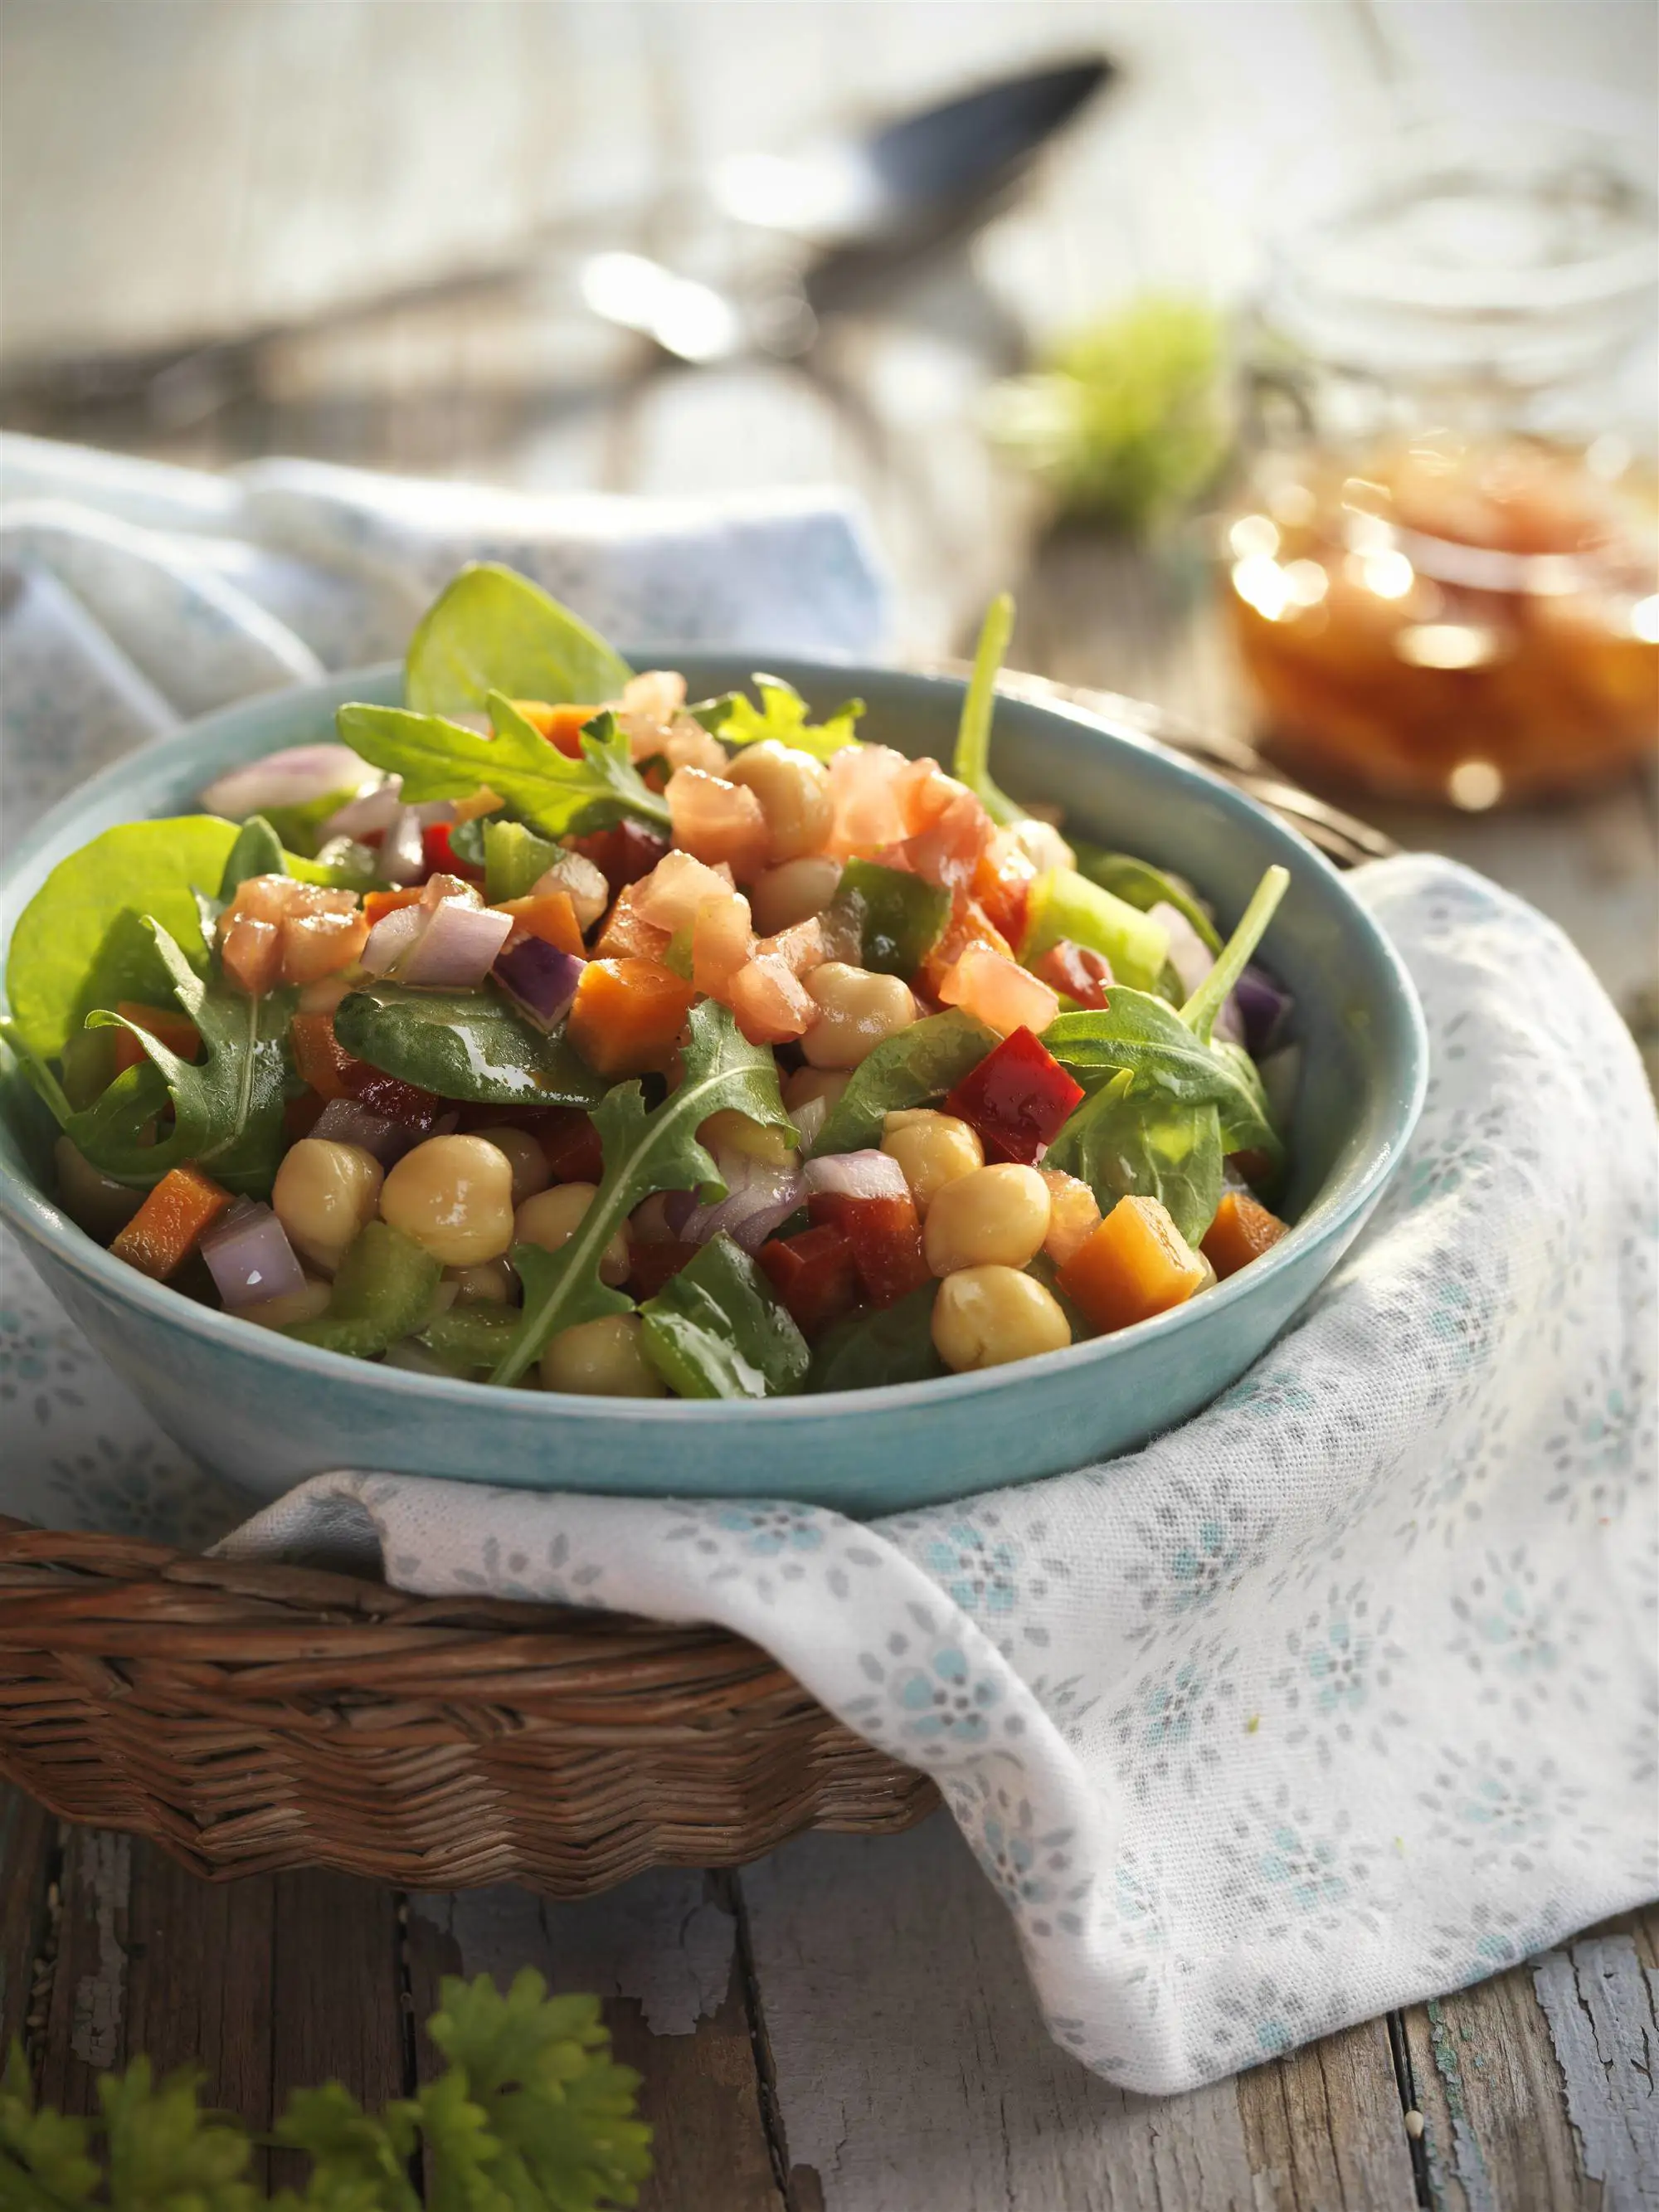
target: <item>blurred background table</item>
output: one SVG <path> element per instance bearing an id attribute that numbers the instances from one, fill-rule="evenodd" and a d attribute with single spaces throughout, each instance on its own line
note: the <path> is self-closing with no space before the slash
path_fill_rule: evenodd
<path id="1" fill-rule="evenodd" d="M 831 480 L 864 495 L 893 568 L 899 657 L 958 653 L 990 592 L 1012 584 L 1022 608 L 1013 663 L 1058 681 L 1133 695 L 1208 732 L 1245 735 L 1250 715 L 1217 612 L 1201 521 L 1151 548 L 1079 529 L 1048 532 L 1031 487 L 993 459 L 975 424 L 986 355 L 1152 285 L 1232 301 L 1249 270 L 1249 200 L 1285 143 L 1376 122 L 1406 77 L 1471 92 L 1500 67 L 1555 80 L 1562 104 L 1653 81 L 1654 17 L 1645 6 L 1054 5 L 633 4 L 4 0 L 0 119 L 0 424 L 206 466 L 276 452 L 543 490 L 699 491 Z M 895 1842 L 808 1838 L 738 1877 L 658 1875 L 586 1906 L 547 1905 L 518 1892 L 408 1899 L 322 1875 L 201 1891 L 145 1848 L 50 1826 L 0 1791 L 0 2033 L 28 2023 L 47 2094 L 84 2108 L 94 2070 L 140 2051 L 208 2062 L 211 2092 L 260 2123 L 291 2083 L 337 2071 L 363 2095 L 396 2094 L 427 2056 L 413 2031 L 441 1971 L 541 1964 L 558 1984 L 598 1988 L 659 2131 L 659 2176 L 647 2202 L 684 2212 L 1084 2212 L 1109 2206 L 1626 2207 L 1655 2203 L 1656 1922 L 1631 1921 L 1456 1996 L 1367 2025 L 1198 2095 L 1153 2105 L 1091 2080 L 1042 2035 L 1002 1914 L 942 1819 Z M 720 150 L 789 148 L 805 130 L 927 99 L 981 74 L 1093 50 L 1123 72 L 963 261 L 944 261 L 889 312 L 844 323 L 806 363 L 674 370 L 574 308 L 569 257 L 594 239 L 672 260 L 697 251 L 688 182 Z M 1656 782 L 1649 771 L 1569 805 L 1481 817 L 1370 809 L 1400 842 L 1449 848 L 1535 900 L 1573 933 L 1651 1052 L 1659 1034 Z M 210 347 L 252 325 L 323 310 L 332 321 L 272 343 L 225 386 L 210 350 L 139 398 L 109 398 L 66 363 L 100 349 Z M 513 264 L 531 234 L 545 240 L 533 277 L 359 313 L 363 300 L 460 268 Z"/>

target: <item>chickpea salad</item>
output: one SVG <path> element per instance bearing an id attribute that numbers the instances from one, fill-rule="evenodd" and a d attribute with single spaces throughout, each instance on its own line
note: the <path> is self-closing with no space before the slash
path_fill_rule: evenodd
<path id="1" fill-rule="evenodd" d="M 988 613 L 949 768 L 865 735 L 856 699 L 819 720 L 784 681 L 693 704 L 673 672 L 636 672 L 567 611 L 508 569 L 480 564 L 458 574 L 418 625 L 405 665 L 405 707 L 343 706 L 336 744 L 301 745 L 221 775 L 189 817 L 118 825 L 58 866 L 18 921 L 8 957 L 6 1041 L 55 1121 L 58 1191 L 64 1212 L 125 1263 L 245 1321 L 334 1352 L 450 1377 L 599 1395 L 739 1399 L 918 1381 L 1046 1353 L 1169 1310 L 1250 1263 L 1285 1233 L 1272 1207 L 1285 1165 L 1277 1120 L 1297 1072 L 1291 1000 L 1255 958 L 1288 878 L 1271 868 L 1224 944 L 1195 890 L 1138 858 L 1079 842 L 990 780 L 988 750 L 996 678 L 1012 621 L 1006 598 Z"/>

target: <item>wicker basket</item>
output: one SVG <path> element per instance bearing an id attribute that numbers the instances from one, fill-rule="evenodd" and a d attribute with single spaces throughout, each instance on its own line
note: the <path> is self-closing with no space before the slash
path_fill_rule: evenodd
<path id="1" fill-rule="evenodd" d="M 555 1896 L 589 1894 L 653 1865 L 736 1866 L 810 1826 L 870 1834 L 903 1830 L 938 1802 L 933 1784 L 850 1735 L 763 1651 L 727 1632 L 504 1601 L 416 1599 L 364 1580 L 283 1566 L 216 1562 L 108 1535 L 48 1534 L 0 1517 L 0 1771 L 63 1818 L 143 1834 L 207 1877 L 320 1865 L 413 1887 L 448 1888 L 520 1879 Z M 1176 726 L 1135 702 L 1073 692 L 1062 695 L 1203 759 L 1345 864 L 1388 851 L 1387 839 L 1279 779 L 1248 747 Z M 1007 687 L 1041 697 L 1056 689 L 1021 677 Z"/>

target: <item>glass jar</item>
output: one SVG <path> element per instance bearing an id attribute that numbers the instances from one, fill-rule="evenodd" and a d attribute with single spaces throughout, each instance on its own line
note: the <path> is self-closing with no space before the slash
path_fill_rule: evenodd
<path id="1" fill-rule="evenodd" d="M 1273 244 L 1270 280 L 1246 338 L 1243 478 L 1226 528 L 1227 602 L 1240 653 L 1263 708 L 1266 742 L 1302 775 L 1338 776 L 1391 797 L 1440 799 L 1473 810 L 1568 788 L 1624 768 L 1659 736 L 1659 503 L 1653 460 L 1630 427 L 1653 418 L 1645 363 L 1659 293 L 1659 212 L 1652 190 L 1611 158 L 1607 142 L 1564 131 L 1407 131 L 1334 174 L 1307 171 L 1287 187 L 1294 217 Z"/>

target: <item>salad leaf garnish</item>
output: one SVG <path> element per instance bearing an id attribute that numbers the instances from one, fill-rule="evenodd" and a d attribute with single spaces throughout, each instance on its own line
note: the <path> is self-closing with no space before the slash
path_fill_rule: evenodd
<path id="1" fill-rule="evenodd" d="M 605 1172 L 589 1208 L 571 1238 L 555 1253 L 521 1243 L 510 1255 L 524 1285 L 524 1312 L 518 1334 L 490 1378 L 500 1384 L 516 1382 L 556 1332 L 603 1315 L 630 1310 L 631 1300 L 599 1281 L 599 1263 L 612 1235 L 635 1207 L 658 1190 L 700 1188 L 708 1202 L 725 1193 L 714 1158 L 696 1139 L 696 1130 L 716 1109 L 734 1109 L 763 1125 L 792 1127 L 780 1097 L 776 1064 L 770 1048 L 749 1044 L 724 1006 L 706 999 L 691 1007 L 682 1080 L 655 1110 L 647 1109 L 642 1085 L 636 1079 L 611 1088 L 592 1113 L 602 1142 Z"/>
<path id="2" fill-rule="evenodd" d="M 1240 921 L 1218 956 L 1213 967 L 1181 1010 L 1182 1019 L 1204 1041 L 1209 1042 L 1215 1018 L 1233 990 L 1261 939 L 1290 883 L 1289 872 L 1277 864 L 1267 869 Z"/>
<path id="3" fill-rule="evenodd" d="M 990 776 L 988 763 L 990 733 L 994 707 L 996 678 L 1012 636 L 1015 610 L 1012 596 L 1005 592 L 994 599 L 987 612 L 977 646 L 972 673 L 963 705 L 953 764 L 954 775 L 976 794 L 995 823 L 1005 825 L 1024 818 L 1025 810 L 1003 793 Z"/>
<path id="4" fill-rule="evenodd" d="M 1212 1102 L 1194 1104 L 1177 1102 L 1159 1086 L 1143 1087 L 1127 1073 L 1118 1075 L 1074 1112 L 1044 1158 L 1044 1165 L 1074 1176 L 1091 1185 L 1104 1212 L 1125 1194 L 1159 1199 L 1188 1242 L 1196 1245 L 1211 1224 L 1219 1203 L 1223 1180 L 1223 1149 L 1217 1106 Z"/>
<path id="5" fill-rule="evenodd" d="M 1281 1151 L 1253 1062 L 1238 1048 L 1204 1043 L 1171 1006 L 1152 995 L 1114 985 L 1105 1011 L 1061 1013 L 1041 1039 L 1047 1049 L 1092 1094 L 1122 1073 L 1132 1074 L 1140 1089 L 1156 1086 L 1169 1099 L 1190 1107 L 1212 1103 L 1220 1109 L 1222 1138 L 1226 1152 L 1260 1148 L 1278 1158 Z"/>
<path id="6" fill-rule="evenodd" d="M 290 991 L 253 999 L 229 988 L 220 976 L 204 981 L 161 924 L 145 922 L 169 981 L 169 992 L 202 1037 L 201 1060 L 183 1060 L 149 1031 L 105 1009 L 88 1017 L 88 1027 L 125 1027 L 140 1044 L 147 1064 L 122 1073 L 92 1107 L 71 1117 L 66 1132 L 92 1164 L 118 1182 L 148 1188 L 173 1167 L 191 1161 L 234 1193 L 260 1196 L 268 1193 L 283 1149 L 283 1116 L 286 1073 L 283 1039 L 295 1000 Z M 143 1141 L 149 1122 L 168 1098 L 175 1113 L 173 1128 L 151 1145 Z"/>
<path id="7" fill-rule="evenodd" d="M 315 1321 L 289 1324 L 282 1333 L 304 1342 L 357 1358 L 374 1358 L 400 1339 L 416 1331 L 428 1316 L 442 1273 L 441 1265 L 413 1240 L 382 1221 L 370 1221 L 355 1238 L 337 1270 L 328 1310 Z"/>
<path id="8" fill-rule="evenodd" d="M 573 760 L 545 740 L 504 695 L 491 692 L 488 702 L 495 734 L 487 736 L 435 714 L 359 704 L 343 706 L 337 719 L 343 739 L 370 763 L 403 778 L 403 796 L 411 802 L 466 796 L 487 783 L 531 828 L 550 838 L 611 825 L 627 813 L 667 830 L 671 819 L 666 802 L 647 787 L 632 763 L 626 738 L 610 714 L 598 715 L 582 733 L 580 758 Z"/>
<path id="9" fill-rule="evenodd" d="M 928 1283 L 889 1308 L 851 1316 L 830 1328 L 815 1349 L 808 1386 L 813 1393 L 855 1389 L 932 1379 L 947 1372 L 931 1338 L 931 1318 L 939 1285 Z"/>
<path id="10" fill-rule="evenodd" d="M 490 692 L 552 704 L 599 702 L 617 697 L 633 673 L 626 663 L 579 618 L 525 577 L 497 563 L 478 563 L 464 568 L 426 613 L 414 633 L 405 660 L 405 697 L 415 712 L 447 717 L 483 710 Z"/>
<path id="11" fill-rule="evenodd" d="M 855 724 L 866 710 L 864 701 L 854 697 L 836 708 L 822 725 L 809 724 L 807 702 L 783 678 L 757 672 L 752 678 L 763 702 L 758 710 L 744 693 L 734 693 L 718 703 L 726 710 L 719 717 L 706 716 L 706 724 L 723 743 L 738 747 L 769 739 L 806 752 L 822 760 L 857 742 Z"/>
<path id="12" fill-rule="evenodd" d="M 854 1072 L 845 1091 L 829 1115 L 812 1150 L 815 1156 L 879 1146 L 886 1113 L 934 1104 L 1000 1042 L 996 1031 L 961 1009 L 951 1009 L 935 1016 L 927 1017 L 876 1047 Z"/>
<path id="13" fill-rule="evenodd" d="M 719 1233 L 641 1310 L 643 1349 L 665 1381 L 682 1398 L 761 1398 L 797 1392 L 805 1381 L 811 1358 L 806 1342 L 755 1261 L 730 1238 Z"/>
<path id="14" fill-rule="evenodd" d="M 1072 840 L 1078 872 L 1129 905 L 1146 913 L 1159 903 L 1166 903 L 1182 913 L 1212 953 L 1219 953 L 1222 941 L 1208 913 L 1182 884 L 1144 860 Z"/>
<path id="15" fill-rule="evenodd" d="M 418 990 L 380 981 L 347 994 L 334 1014 L 334 1035 L 345 1049 L 374 1067 L 447 1099 L 507 1105 L 545 1104 L 591 1108 L 604 1096 L 605 1085 L 567 1042 L 562 1031 L 544 1035 L 495 993 L 486 990 Z"/>
<path id="16" fill-rule="evenodd" d="M 256 814 L 244 821 L 222 869 L 217 896 L 221 905 L 231 902 L 241 884 L 254 876 L 288 873 L 286 856 L 277 833 L 269 820 Z"/>

